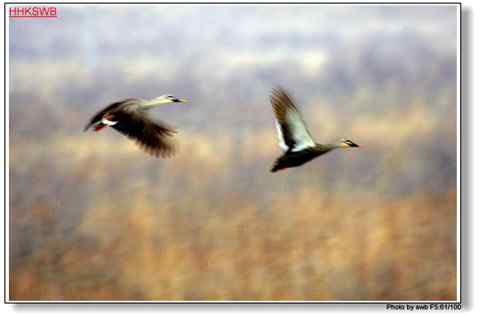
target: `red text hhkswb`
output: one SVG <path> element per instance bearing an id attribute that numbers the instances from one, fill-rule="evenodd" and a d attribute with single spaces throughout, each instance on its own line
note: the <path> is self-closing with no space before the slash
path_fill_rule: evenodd
<path id="1" fill-rule="evenodd" d="M 57 18 L 57 8 L 53 6 L 34 6 L 32 7 L 9 7 L 9 17 L 12 18 Z"/>

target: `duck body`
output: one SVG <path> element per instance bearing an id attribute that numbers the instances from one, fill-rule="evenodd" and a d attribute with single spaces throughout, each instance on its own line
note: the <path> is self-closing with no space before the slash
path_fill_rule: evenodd
<path id="1" fill-rule="evenodd" d="M 308 148 L 297 152 L 291 151 L 286 152 L 280 157 L 276 160 L 270 172 L 275 172 L 283 169 L 297 167 L 302 165 L 312 160 L 333 150 L 334 149 L 323 145 L 318 144 L 313 148 Z"/>

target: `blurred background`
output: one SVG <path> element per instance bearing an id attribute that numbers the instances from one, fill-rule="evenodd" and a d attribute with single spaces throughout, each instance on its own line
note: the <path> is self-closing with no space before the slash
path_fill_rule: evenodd
<path id="1" fill-rule="evenodd" d="M 450 5 L 57 5 L 58 19 L 9 19 L 9 71 L 10 299 L 17 300 L 456 300 L 456 215 L 457 127 L 456 78 L 457 9 Z M 190 99 L 190 104 L 165 106 L 151 112 L 154 117 L 178 128 L 179 153 L 172 159 L 157 159 L 145 154 L 134 143 L 111 129 L 100 133 L 82 133 L 82 128 L 94 113 L 111 102 L 128 97 L 152 98 L 166 93 Z M 273 174 L 268 171 L 280 153 L 268 94 L 274 86 L 283 86 L 292 94 L 317 142 L 328 143 L 345 137 L 361 145 L 358 150 L 338 150 L 297 168 Z"/>

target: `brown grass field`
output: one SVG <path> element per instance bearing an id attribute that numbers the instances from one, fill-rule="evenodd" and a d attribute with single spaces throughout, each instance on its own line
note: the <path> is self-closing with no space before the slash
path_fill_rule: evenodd
<path id="1" fill-rule="evenodd" d="M 398 195 L 389 191 L 397 184 L 391 178 L 400 178 L 401 165 L 390 160 L 374 179 L 358 180 L 351 164 L 360 164 L 359 157 L 369 151 L 335 152 L 304 167 L 275 174 L 268 173 L 269 160 L 253 160 L 254 152 L 248 153 L 247 147 L 255 143 L 244 144 L 242 161 L 234 162 L 235 151 L 224 150 L 226 162 L 215 156 L 214 147 L 199 139 L 186 144 L 193 154 L 180 154 L 172 160 L 157 160 L 144 155 L 137 147 L 119 136 L 94 134 L 83 137 L 75 146 L 81 149 L 68 160 L 54 163 L 41 159 L 42 152 L 66 158 L 75 140 L 66 138 L 42 150 L 38 144 L 38 162 L 32 161 L 27 184 L 38 195 L 29 203 L 23 198 L 23 190 L 17 190 L 14 175 L 11 214 L 11 265 L 10 292 L 13 300 L 362 300 L 450 300 L 456 298 L 456 191 L 434 192 L 431 187 Z M 111 159 L 106 138 L 114 138 L 120 151 Z M 327 187 L 333 173 L 340 171 L 342 180 Z M 224 142 L 219 142 L 222 148 L 233 148 Z M 335 169 L 323 169 L 335 161 Z M 13 156 L 23 146 L 13 147 Z M 274 137 L 269 144 L 274 152 Z"/>

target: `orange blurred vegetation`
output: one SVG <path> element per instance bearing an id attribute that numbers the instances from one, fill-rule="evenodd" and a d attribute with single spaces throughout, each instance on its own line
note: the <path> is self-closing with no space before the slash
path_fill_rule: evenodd
<path id="1" fill-rule="evenodd" d="M 218 206 L 213 198 L 197 200 L 186 198 L 175 203 L 154 204 L 143 187 L 120 207 L 102 204 L 89 208 L 69 239 L 65 239 L 55 218 L 58 214 L 49 206 L 35 206 L 30 210 L 32 216 L 28 222 L 15 222 L 15 213 L 12 219 L 13 228 L 34 229 L 45 239 L 28 257 L 12 267 L 10 282 L 11 299 L 16 300 L 452 300 L 456 298 L 456 236 L 455 224 L 456 194 L 453 190 L 446 194 L 420 192 L 403 199 L 385 198 L 378 199 L 367 193 L 340 192 L 326 193 L 313 186 L 299 189 L 293 194 L 276 193 L 275 200 L 265 209 L 235 193 L 227 194 Z M 208 212 L 218 207 L 232 208 L 223 212 Z"/>

